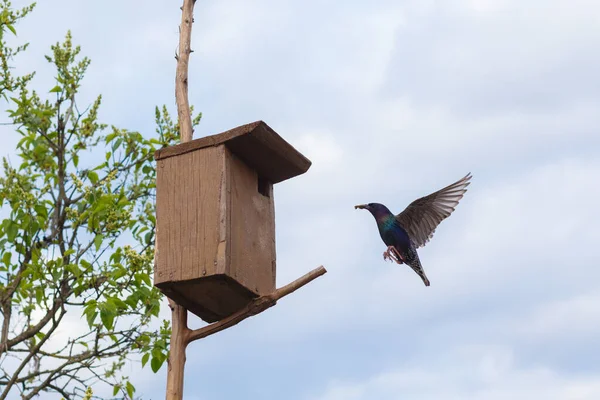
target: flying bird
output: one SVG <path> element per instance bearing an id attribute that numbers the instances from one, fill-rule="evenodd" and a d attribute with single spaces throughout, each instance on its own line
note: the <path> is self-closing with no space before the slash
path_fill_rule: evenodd
<path id="1" fill-rule="evenodd" d="M 383 241 L 388 247 L 383 254 L 384 260 L 390 259 L 399 264 L 407 264 L 420 276 L 426 286 L 430 286 L 430 282 L 425 274 L 416 249 L 424 246 L 432 237 L 438 225 L 452 213 L 465 193 L 472 177 L 469 172 L 465 177 L 452 184 L 437 191 L 414 201 L 399 214 L 395 216 L 384 204 L 374 203 L 356 205 L 354 209 L 367 209 L 376 220 L 380 235 Z"/>

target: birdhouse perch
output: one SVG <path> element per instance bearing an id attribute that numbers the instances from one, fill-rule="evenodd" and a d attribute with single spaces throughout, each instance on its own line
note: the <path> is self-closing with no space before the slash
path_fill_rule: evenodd
<path id="1" fill-rule="evenodd" d="M 306 172 L 312 163 L 261 120 L 224 132 L 162 149 L 154 153 L 157 161 L 156 233 L 156 253 L 154 283 L 164 294 L 207 322 L 215 322 L 231 315 L 245 306 L 255 298 L 275 291 L 276 269 L 275 224 L 273 185 Z"/>

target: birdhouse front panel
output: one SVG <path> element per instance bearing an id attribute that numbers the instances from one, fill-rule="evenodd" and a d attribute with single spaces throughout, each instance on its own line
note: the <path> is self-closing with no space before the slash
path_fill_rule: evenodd
<path id="1" fill-rule="evenodd" d="M 219 260 L 219 254 L 224 255 L 224 245 L 220 242 L 226 238 L 220 233 L 220 198 L 225 195 L 223 181 L 224 149 L 220 147 L 211 147 L 158 161 L 157 182 L 157 239 L 155 283 L 184 281 L 225 272 L 224 260 Z"/>

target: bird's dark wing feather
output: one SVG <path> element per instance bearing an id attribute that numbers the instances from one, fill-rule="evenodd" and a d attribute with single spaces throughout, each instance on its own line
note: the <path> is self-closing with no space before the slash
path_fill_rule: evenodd
<path id="1" fill-rule="evenodd" d="M 470 184 L 471 175 L 470 173 L 458 181 L 429 195 L 418 199 L 412 202 L 406 209 L 396 216 L 397 221 L 405 229 L 416 248 L 424 246 L 432 237 L 438 225 L 453 212 L 466 191 L 466 187 Z"/>

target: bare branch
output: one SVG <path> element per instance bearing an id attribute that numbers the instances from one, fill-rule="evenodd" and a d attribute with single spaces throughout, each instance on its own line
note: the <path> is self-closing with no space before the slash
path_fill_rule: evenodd
<path id="1" fill-rule="evenodd" d="M 31 359 L 49 338 L 59 325 L 60 321 L 66 312 L 63 308 L 57 320 L 54 320 L 52 325 L 48 332 L 34 347 L 30 352 L 27 357 L 24 358 L 18 368 L 14 372 L 11 379 L 7 384 L 4 390 L 0 396 L 0 400 L 4 400 L 8 395 L 12 386 L 14 385 L 18 378 L 20 373 Z"/>

